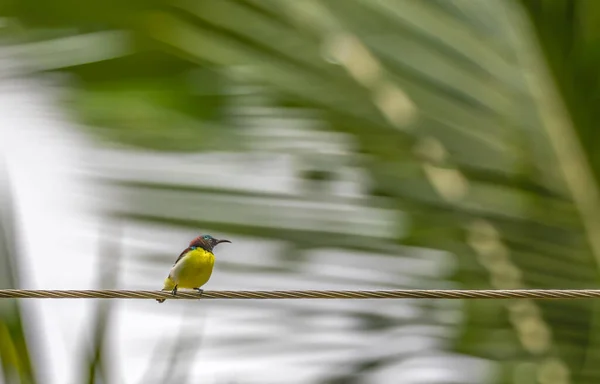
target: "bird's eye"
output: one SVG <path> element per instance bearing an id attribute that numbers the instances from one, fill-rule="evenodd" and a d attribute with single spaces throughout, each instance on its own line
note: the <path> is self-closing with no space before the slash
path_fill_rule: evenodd
<path id="1" fill-rule="evenodd" d="M 208 240 L 212 237 L 209 235 L 205 235 L 203 238 L 207 240 Z"/>

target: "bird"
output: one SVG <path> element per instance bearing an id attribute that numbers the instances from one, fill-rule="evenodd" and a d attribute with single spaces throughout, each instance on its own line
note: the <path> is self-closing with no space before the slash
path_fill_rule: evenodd
<path id="1" fill-rule="evenodd" d="M 176 296 L 178 288 L 188 288 L 196 290 L 203 294 L 202 286 L 207 283 L 211 276 L 215 260 L 213 252 L 214 247 L 221 243 L 231 243 L 231 241 L 224 239 L 217 239 L 207 234 L 196 237 L 192 240 L 187 248 L 183 250 L 173 265 L 167 277 L 164 282 L 163 291 L 167 290 Z M 166 299 L 155 299 L 161 304 Z"/>

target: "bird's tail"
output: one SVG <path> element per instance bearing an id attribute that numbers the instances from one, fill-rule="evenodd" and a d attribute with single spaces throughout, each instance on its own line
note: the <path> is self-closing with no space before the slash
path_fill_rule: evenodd
<path id="1" fill-rule="evenodd" d="M 175 286 L 175 282 L 172 280 L 170 276 L 169 276 L 165 279 L 163 289 L 163 291 L 172 291 Z M 163 303 L 166 299 L 157 299 L 155 300 L 159 303 Z"/>

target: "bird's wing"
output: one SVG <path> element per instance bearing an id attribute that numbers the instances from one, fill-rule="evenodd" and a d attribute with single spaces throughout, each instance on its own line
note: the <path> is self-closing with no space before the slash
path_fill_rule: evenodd
<path id="1" fill-rule="evenodd" d="M 190 246 L 183 251 L 182 252 L 178 257 L 173 265 L 175 265 L 191 250 Z"/>

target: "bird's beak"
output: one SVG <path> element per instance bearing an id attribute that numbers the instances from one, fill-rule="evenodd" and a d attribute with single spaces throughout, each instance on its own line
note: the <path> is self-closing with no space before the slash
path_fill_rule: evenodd
<path id="1" fill-rule="evenodd" d="M 231 243 L 231 241 L 224 239 L 220 239 L 222 240 L 217 240 L 216 244 L 225 243 Z"/>

